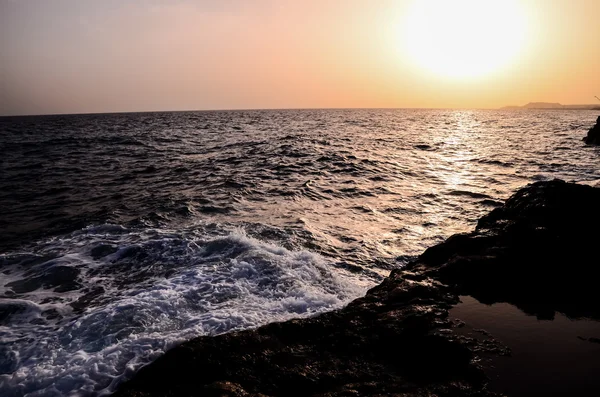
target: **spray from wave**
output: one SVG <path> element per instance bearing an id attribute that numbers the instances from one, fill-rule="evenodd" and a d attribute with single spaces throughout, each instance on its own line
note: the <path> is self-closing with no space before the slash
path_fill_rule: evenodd
<path id="1" fill-rule="evenodd" d="M 270 322 L 311 315 L 340 307 L 364 293 L 374 282 L 337 268 L 327 259 L 307 251 L 295 251 L 249 237 L 241 230 L 213 230 L 210 234 L 198 227 L 178 231 L 162 229 L 129 230 L 119 225 L 102 225 L 37 244 L 35 251 L 1 255 L 0 262 L 4 281 L 0 287 L 0 323 L 0 392 L 3 396 L 106 395 L 138 369 L 175 345 L 200 335 L 211 335 L 255 327 Z"/>

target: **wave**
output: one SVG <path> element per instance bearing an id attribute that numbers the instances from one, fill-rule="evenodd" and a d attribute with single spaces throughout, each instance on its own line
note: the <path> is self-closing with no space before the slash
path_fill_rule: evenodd
<path id="1" fill-rule="evenodd" d="M 182 230 L 152 229 L 130 230 L 118 225 L 101 225 L 39 243 L 35 252 L 9 253 L 0 257 L 6 282 L 0 288 L 0 360 L 0 394 L 4 396 L 36 395 L 105 395 L 143 366 L 176 344 L 200 335 L 212 335 L 260 326 L 266 323 L 308 316 L 338 308 L 366 292 L 373 282 L 343 268 L 333 266 L 327 259 L 308 251 L 295 251 L 250 237 L 241 229 L 220 229 L 211 233 L 197 227 Z M 58 279 L 52 283 L 44 282 L 58 268 L 71 270 L 72 280 Z M 16 286 L 24 284 L 31 287 L 19 290 Z M 63 288 L 68 282 L 72 288 Z"/>
<path id="2" fill-rule="evenodd" d="M 488 195 L 483 193 L 479 193 L 465 190 L 452 190 L 447 193 L 447 194 L 453 196 L 463 196 L 472 198 L 477 199 L 490 199 L 492 198 Z"/>

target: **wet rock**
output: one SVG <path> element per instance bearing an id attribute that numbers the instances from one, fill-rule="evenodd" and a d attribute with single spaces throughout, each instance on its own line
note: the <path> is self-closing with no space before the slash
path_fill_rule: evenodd
<path id="1" fill-rule="evenodd" d="M 541 319 L 552 319 L 556 310 L 570 317 L 586 316 L 600 319 L 600 307 L 596 304 L 600 299 L 600 291 L 592 272 L 600 263 L 598 249 L 598 235 L 592 232 L 600 222 L 600 213 L 595 209 L 600 201 L 600 189 L 582 185 L 571 184 L 556 180 L 549 182 L 539 182 L 519 191 L 508 200 L 505 205 L 482 218 L 474 232 L 449 238 L 446 242 L 429 249 L 415 262 L 409 265 L 410 269 L 427 275 L 449 285 L 461 294 L 470 295 L 485 303 L 504 302 L 512 303 L 527 313 L 536 315 Z"/>
<path id="2" fill-rule="evenodd" d="M 583 139 L 586 144 L 593 145 L 600 145 L 600 115 L 596 121 L 596 125 L 591 128 L 588 132 L 587 136 L 583 138 Z"/>
<path id="3" fill-rule="evenodd" d="M 172 349 L 119 388 L 117 396 L 205 395 L 210 396 L 375 396 L 393 395 L 414 396 L 492 396 L 496 394 L 488 389 L 486 376 L 479 365 L 479 354 L 506 355 L 507 349 L 488 338 L 468 338 L 461 334 L 464 325 L 448 317 L 448 310 L 457 303 L 459 294 L 472 295 L 482 302 L 509 302 L 532 314 L 547 318 L 558 311 L 572 317 L 587 316 L 599 318 L 600 291 L 592 274 L 600 262 L 596 234 L 589 232 L 599 225 L 600 213 L 595 210 L 600 199 L 600 189 L 557 181 L 536 183 L 520 190 L 502 206 L 481 219 L 475 232 L 453 236 L 443 243 L 429 249 L 403 269 L 394 270 L 382 283 L 343 309 L 311 318 L 270 324 L 260 328 L 212 337 L 199 337 Z"/>
<path id="4" fill-rule="evenodd" d="M 473 356 L 469 348 L 445 336 L 433 334 L 433 330 L 448 324 L 445 315 L 454 300 L 432 280 L 412 281 L 406 280 L 398 285 L 388 284 L 342 310 L 324 314 L 318 317 L 271 324 L 257 329 L 211 337 L 201 337 L 176 347 L 152 364 L 144 368 L 116 393 L 123 396 L 190 395 L 197 391 L 198 395 L 239 396 L 384 395 L 421 391 L 439 395 L 452 395 L 463 390 L 481 396 L 494 395 L 484 390 L 485 377 L 472 363 Z"/>

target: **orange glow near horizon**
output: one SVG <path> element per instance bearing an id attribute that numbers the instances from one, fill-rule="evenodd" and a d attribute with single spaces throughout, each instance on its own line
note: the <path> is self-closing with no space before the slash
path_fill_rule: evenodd
<path id="1" fill-rule="evenodd" d="M 257 1 L 178 0 L 81 2 L 76 0 L 57 2 L 0 0 L 0 114 L 26 114 L 208 109 L 405 107 L 426 108 L 494 108 L 531 102 L 559 102 L 565 104 L 597 104 L 594 95 L 600 95 L 600 0 L 355 0 Z"/>

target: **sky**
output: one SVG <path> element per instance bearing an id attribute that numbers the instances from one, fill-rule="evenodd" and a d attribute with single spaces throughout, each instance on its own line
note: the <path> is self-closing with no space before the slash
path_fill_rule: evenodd
<path id="1" fill-rule="evenodd" d="M 294 108 L 493 108 L 539 101 L 573 104 L 597 103 L 594 95 L 600 96 L 600 0 L 442 0 L 265 0 L 0 0 L 0 115 L 221 109 Z"/>

